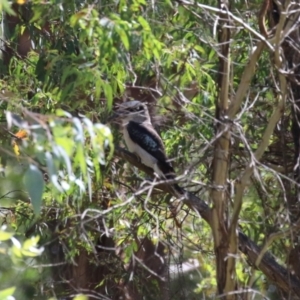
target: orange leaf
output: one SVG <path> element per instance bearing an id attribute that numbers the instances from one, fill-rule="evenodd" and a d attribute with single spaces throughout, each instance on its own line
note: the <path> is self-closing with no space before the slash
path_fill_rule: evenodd
<path id="1" fill-rule="evenodd" d="M 24 139 L 28 137 L 28 134 L 26 130 L 22 129 L 20 130 L 16 133 L 15 134 L 16 137 L 20 139 Z"/>
<path id="2" fill-rule="evenodd" d="M 26 130 L 22 129 L 20 130 L 16 133 L 15 134 L 16 138 L 12 141 L 13 150 L 16 156 L 20 156 L 20 149 L 19 145 L 20 143 L 19 139 L 21 139 L 22 140 L 27 138 L 28 136 L 28 134 Z"/>

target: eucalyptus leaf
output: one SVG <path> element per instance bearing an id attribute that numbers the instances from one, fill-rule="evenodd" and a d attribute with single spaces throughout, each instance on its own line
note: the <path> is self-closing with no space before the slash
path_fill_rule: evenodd
<path id="1" fill-rule="evenodd" d="M 44 180 L 43 175 L 39 169 L 34 165 L 30 165 L 26 172 L 25 173 L 23 178 L 25 187 L 29 195 L 34 211 L 36 215 L 40 214 L 41 210 L 42 201 L 42 197 L 44 190 Z"/>

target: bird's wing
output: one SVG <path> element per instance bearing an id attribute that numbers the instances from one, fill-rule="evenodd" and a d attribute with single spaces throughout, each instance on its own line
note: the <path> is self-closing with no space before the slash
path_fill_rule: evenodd
<path id="1" fill-rule="evenodd" d="M 127 126 L 129 136 L 133 141 L 150 154 L 158 160 L 158 166 L 166 176 L 168 178 L 174 178 L 174 170 L 165 153 L 163 142 L 158 134 L 152 126 L 147 126 L 147 124 L 142 124 L 132 121 L 130 121 Z"/>

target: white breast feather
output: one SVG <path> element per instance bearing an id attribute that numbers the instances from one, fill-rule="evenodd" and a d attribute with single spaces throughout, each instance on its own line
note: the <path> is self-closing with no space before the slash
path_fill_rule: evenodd
<path id="1" fill-rule="evenodd" d="M 162 172 L 158 169 L 157 164 L 157 159 L 137 144 L 133 142 L 129 136 L 128 132 L 126 128 L 123 128 L 123 131 L 124 139 L 129 151 L 135 154 L 140 158 L 142 163 L 147 166 L 151 168 L 160 176 L 162 176 Z"/>

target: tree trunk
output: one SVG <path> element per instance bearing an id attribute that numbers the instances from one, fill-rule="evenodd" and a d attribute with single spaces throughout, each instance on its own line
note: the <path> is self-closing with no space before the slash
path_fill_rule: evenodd
<path id="1" fill-rule="evenodd" d="M 228 14 L 226 13 L 229 8 L 229 1 L 224 0 L 220 0 L 219 5 L 220 11 L 218 29 L 219 34 L 218 39 L 220 45 L 219 54 L 219 63 L 220 61 L 218 86 L 219 94 L 216 103 L 216 136 L 218 137 L 215 144 L 213 167 L 213 188 L 211 194 L 213 203 L 212 214 L 212 228 L 214 240 L 214 246 L 216 258 L 217 276 L 218 294 L 223 296 L 224 299 L 235 299 L 235 295 L 229 293 L 236 289 L 235 258 L 237 251 L 237 241 L 236 230 L 230 244 L 229 242 L 227 212 L 228 198 L 227 189 L 230 143 L 230 131 L 229 124 L 226 122 L 227 118 L 227 112 L 229 104 L 230 68 L 230 20 Z"/>

